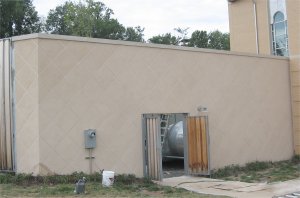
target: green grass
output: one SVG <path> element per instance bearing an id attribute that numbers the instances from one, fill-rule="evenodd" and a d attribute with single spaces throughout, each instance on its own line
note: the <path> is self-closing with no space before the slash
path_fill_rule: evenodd
<path id="1" fill-rule="evenodd" d="M 0 196 L 3 197 L 65 197 L 186 197 L 191 198 L 198 197 L 202 198 L 207 197 L 212 197 L 216 198 L 219 196 L 212 196 L 204 195 L 193 193 L 183 189 L 177 188 L 167 187 L 163 187 L 159 186 L 151 189 L 145 188 L 129 188 L 119 187 L 113 186 L 115 187 L 106 188 L 102 187 L 99 183 L 92 182 L 87 184 L 86 189 L 87 190 L 86 194 L 75 195 L 73 191 L 75 186 L 71 184 L 58 184 L 51 186 L 36 185 L 26 186 L 22 186 L 11 184 L 0 184 Z"/>
<path id="2" fill-rule="evenodd" d="M 90 181 L 97 182 L 101 181 L 102 177 L 100 173 L 95 173 L 91 175 L 88 175 L 81 172 L 80 173 L 76 172 L 72 173 L 74 174 L 68 175 L 59 175 L 39 176 L 34 176 L 30 174 L 18 174 L 0 173 L 0 184 L 5 184 L 10 183 L 18 185 L 22 185 L 43 184 L 51 185 L 55 184 L 64 184 L 73 183 L 80 178 L 85 177 Z M 122 176 L 123 175 L 119 176 L 122 177 Z M 130 177 L 130 176 L 131 175 L 127 176 Z"/>
<path id="3" fill-rule="evenodd" d="M 254 162 L 248 163 L 243 167 L 236 165 L 227 166 L 221 169 L 215 170 L 213 171 L 212 178 L 216 178 L 220 179 L 229 180 L 239 181 L 252 183 L 253 182 L 268 182 L 268 183 L 272 182 L 285 181 L 298 178 L 300 177 L 300 156 L 296 156 L 289 160 L 277 162 Z"/>
<path id="4" fill-rule="evenodd" d="M 113 186 L 108 188 L 102 187 L 101 182 L 102 176 L 99 172 L 92 175 L 87 175 L 83 173 L 78 173 L 76 172 L 70 175 L 35 176 L 28 174 L 0 174 L 0 197 L 83 197 L 202 197 L 220 197 L 218 196 L 213 196 L 197 194 L 180 188 L 176 188 L 160 186 L 145 178 L 137 178 L 133 175 L 117 175 Z M 293 159 L 279 162 L 256 162 L 248 163 L 243 167 L 235 165 L 227 166 L 221 169 L 215 170 L 213 171 L 212 178 L 241 181 L 246 182 L 269 182 L 284 181 L 300 177 L 300 157 L 296 155 Z M 83 177 L 87 177 L 86 194 L 82 195 L 74 195 L 75 181 Z"/>
<path id="5" fill-rule="evenodd" d="M 88 175 L 81 173 L 76 173 L 69 175 L 65 175 L 43 176 L 45 177 L 22 174 L 13 175 L 9 174 L 0 174 L 0 197 L 75 197 L 147 197 L 198 197 L 202 198 L 207 197 L 212 197 L 216 198 L 220 196 L 210 196 L 193 193 L 184 189 L 160 186 L 152 182 L 151 180 L 143 178 L 137 178 L 133 175 L 117 175 L 115 178 L 115 182 L 113 186 L 108 188 L 106 187 L 102 187 L 100 174 Z M 88 179 L 86 186 L 86 194 L 74 195 L 75 181 L 84 176 Z"/>

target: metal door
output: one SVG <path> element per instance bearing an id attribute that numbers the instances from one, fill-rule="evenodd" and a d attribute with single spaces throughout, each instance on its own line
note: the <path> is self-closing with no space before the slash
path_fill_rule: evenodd
<path id="1" fill-rule="evenodd" d="M 12 74 L 11 59 L 12 61 L 11 52 L 11 39 L 2 39 L 0 42 L 0 171 L 14 171 L 13 146 L 13 114 L 12 116 L 13 108 L 13 101 L 12 78 Z"/>
<path id="2" fill-rule="evenodd" d="M 148 115 L 143 115 L 143 124 L 142 122 L 143 130 L 143 140 L 144 172 L 144 176 L 154 180 L 162 180 L 162 161 L 161 140 L 160 119 L 160 115 L 158 114 L 146 114 Z"/>
<path id="3" fill-rule="evenodd" d="M 188 157 L 188 174 L 193 175 L 209 175 L 210 173 L 209 144 L 208 121 L 208 117 L 206 116 L 188 116 L 187 119 L 187 139 L 186 141 Z"/>

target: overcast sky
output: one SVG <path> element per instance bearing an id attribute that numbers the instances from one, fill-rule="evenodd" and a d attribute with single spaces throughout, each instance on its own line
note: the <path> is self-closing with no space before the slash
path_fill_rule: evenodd
<path id="1" fill-rule="evenodd" d="M 191 33 L 195 30 L 202 30 L 213 31 L 218 29 L 223 32 L 229 32 L 228 13 L 227 0 L 99 0 L 102 2 L 108 7 L 112 9 L 114 12 L 113 18 L 117 18 L 120 23 L 127 27 L 129 26 L 134 27 L 139 25 L 145 28 L 144 34 L 146 39 L 147 39 L 155 35 L 171 32 L 169 33 L 175 33 L 174 28 L 180 27 L 181 28 L 191 28 L 187 31 Z M 49 10 L 54 8 L 58 5 L 64 4 L 65 0 L 33 0 L 33 4 L 40 15 L 46 17 Z"/>

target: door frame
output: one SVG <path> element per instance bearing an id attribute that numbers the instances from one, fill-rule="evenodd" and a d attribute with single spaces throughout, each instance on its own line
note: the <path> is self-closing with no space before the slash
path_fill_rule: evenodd
<path id="1" fill-rule="evenodd" d="M 162 152 L 161 137 L 157 134 L 161 132 L 160 120 L 161 122 L 161 115 L 173 115 L 182 116 L 183 126 L 183 132 L 184 154 L 184 175 L 210 175 L 210 139 L 209 132 L 208 115 L 191 116 L 187 113 L 156 113 L 154 114 L 142 114 L 142 145 L 143 151 L 143 171 L 144 177 L 149 177 L 149 171 L 148 144 L 148 140 L 147 123 L 147 119 L 156 119 L 156 124 L 155 129 L 157 133 L 156 136 L 156 146 L 157 144 L 156 152 L 159 152 L 158 159 L 156 159 L 157 163 L 157 169 L 159 173 L 156 177 L 149 179 L 159 180 L 163 180 L 162 157 Z M 206 139 L 207 163 L 207 171 L 203 171 L 195 172 L 191 171 L 189 165 L 189 145 L 188 138 L 189 134 L 188 129 L 188 118 L 203 118 L 205 127 Z"/>
<path id="2" fill-rule="evenodd" d="M 156 180 L 162 180 L 163 176 L 162 165 L 162 150 L 160 138 L 162 138 L 157 134 L 161 131 L 159 122 L 157 121 L 160 121 L 160 115 L 162 114 L 143 114 L 142 117 L 142 141 L 143 161 L 143 171 L 144 177 L 145 177 Z M 151 169 L 153 169 L 150 164 L 154 164 L 149 162 L 149 157 L 154 158 L 154 162 L 156 161 L 157 163 L 154 168 L 158 173 L 154 175 L 150 175 L 152 171 Z M 150 141 L 155 141 L 155 145 L 157 145 L 157 146 L 154 151 L 150 151 L 149 151 L 149 147 Z M 155 152 L 154 156 L 149 156 L 150 152 Z M 152 135 L 154 136 L 152 140 L 149 140 L 151 134 Z M 156 120 L 155 123 L 154 129 L 153 127 L 153 120 Z M 153 129 L 153 130 L 154 131 L 148 131 L 149 128 Z M 152 122 L 149 127 L 149 122 L 148 121 Z M 157 158 L 155 158 L 156 155 Z"/>

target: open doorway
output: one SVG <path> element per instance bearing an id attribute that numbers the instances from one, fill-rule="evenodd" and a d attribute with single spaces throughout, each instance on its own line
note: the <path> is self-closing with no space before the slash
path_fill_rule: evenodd
<path id="1" fill-rule="evenodd" d="M 186 131 L 185 127 L 186 114 L 178 113 L 174 114 L 160 114 L 161 120 L 160 124 L 161 134 L 162 158 L 162 164 L 163 178 L 176 177 L 181 176 L 185 174 L 184 158 L 184 154 Z"/>
<path id="2" fill-rule="evenodd" d="M 142 121 L 143 133 L 143 161 L 144 163 L 143 168 L 145 177 L 156 180 L 162 180 L 163 178 L 176 177 L 183 175 L 208 175 L 210 167 L 209 162 L 209 146 L 208 123 L 208 119 L 207 115 L 203 116 L 190 116 L 186 113 L 167 113 L 163 114 L 143 114 L 143 123 Z"/>
<path id="3" fill-rule="evenodd" d="M 144 175 L 153 179 L 160 180 L 164 178 L 179 176 L 184 175 L 187 171 L 187 161 L 186 138 L 186 119 L 189 114 L 183 113 L 166 113 L 162 114 L 143 114 L 143 131 L 144 165 Z"/>

